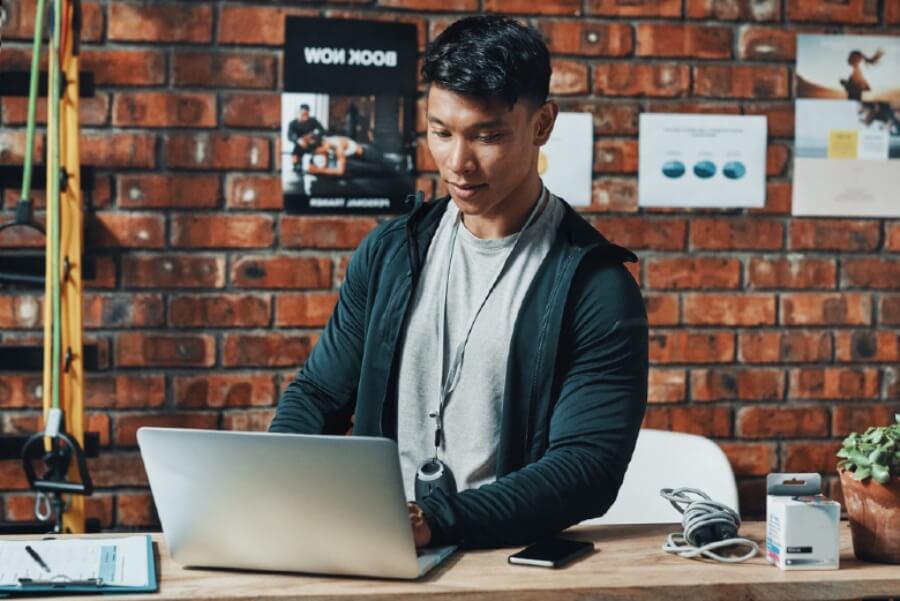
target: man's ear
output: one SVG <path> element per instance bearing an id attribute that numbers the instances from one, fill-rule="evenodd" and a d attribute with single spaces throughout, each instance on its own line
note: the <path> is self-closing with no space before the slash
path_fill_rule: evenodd
<path id="1" fill-rule="evenodd" d="M 551 100 L 546 102 L 535 111 L 534 122 L 535 144 L 539 146 L 546 144 L 549 138 L 552 133 L 556 118 L 559 112 L 559 108 L 556 102 Z"/>

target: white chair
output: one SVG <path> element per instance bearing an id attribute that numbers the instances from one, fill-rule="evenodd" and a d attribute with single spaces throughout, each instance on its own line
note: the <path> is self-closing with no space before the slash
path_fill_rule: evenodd
<path id="1" fill-rule="evenodd" d="M 633 456 L 616 500 L 604 516 L 582 522 L 586 524 L 628 524 L 681 523 L 681 515 L 671 504 L 660 496 L 659 491 L 663 488 L 691 487 L 701 490 L 715 500 L 723 503 L 739 512 L 737 488 L 732 468 L 727 458 L 718 445 L 703 436 L 643 428 L 639 434 Z"/>

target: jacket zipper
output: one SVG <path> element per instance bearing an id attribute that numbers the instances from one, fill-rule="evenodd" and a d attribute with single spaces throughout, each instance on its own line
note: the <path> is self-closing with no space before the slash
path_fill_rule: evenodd
<path id="1" fill-rule="evenodd" d="M 406 296 L 406 304 L 399 327 L 401 331 L 406 322 L 410 309 L 412 296 L 416 288 L 420 269 L 415 234 L 415 222 L 410 222 L 407 233 L 407 242 L 409 250 L 410 272 L 409 270 L 410 284 Z M 393 384 L 398 362 L 398 348 L 400 333 L 398 331 L 392 350 L 391 366 L 388 375 L 388 380 L 380 406 L 378 421 L 380 436 L 385 437 L 384 431 L 383 416 L 389 390 Z"/>

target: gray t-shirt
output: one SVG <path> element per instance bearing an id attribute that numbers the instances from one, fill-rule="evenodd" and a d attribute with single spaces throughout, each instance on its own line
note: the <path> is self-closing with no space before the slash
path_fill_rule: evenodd
<path id="1" fill-rule="evenodd" d="M 514 250 L 501 276 L 475 322 L 466 347 L 458 382 L 445 404 L 443 444 L 437 456 L 452 469 L 459 490 L 474 488 L 494 481 L 509 347 L 515 322 L 524 297 L 535 274 L 551 248 L 564 212 L 562 202 L 545 189 L 546 206 L 516 242 L 516 234 L 499 239 L 478 239 L 460 221 L 453 250 L 447 298 L 446 327 L 447 340 L 442 341 L 440 326 L 453 228 L 457 226 L 459 210 L 451 200 L 434 235 L 415 294 L 401 353 L 398 387 L 398 443 L 406 497 L 414 500 L 414 477 L 419 464 L 434 456 L 435 420 L 428 415 L 438 409 L 442 383 L 457 348 L 465 336 L 469 323 L 510 250 Z M 442 367 L 440 345 L 444 342 Z"/>

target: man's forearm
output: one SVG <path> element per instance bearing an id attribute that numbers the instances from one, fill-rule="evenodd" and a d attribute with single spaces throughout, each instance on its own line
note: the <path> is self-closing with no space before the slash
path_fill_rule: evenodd
<path id="1" fill-rule="evenodd" d="M 365 337 L 364 317 L 367 296 L 365 289 L 368 274 L 366 250 L 373 232 L 360 246 L 348 265 L 345 280 L 340 290 L 337 303 L 331 317 L 313 349 L 303 368 L 283 393 L 269 430 L 273 432 L 288 432 L 320 434 L 324 429 L 327 415 L 344 407 L 353 400 L 355 391 L 360 375 L 362 351 Z"/>
<path id="2" fill-rule="evenodd" d="M 312 434 L 319 434 L 323 432 L 327 414 L 340 408 L 335 403 L 333 394 L 319 388 L 301 371 L 292 383 L 287 387 L 278 403 L 275 416 L 268 431 L 277 432 Z"/>
<path id="3" fill-rule="evenodd" d="M 470 548 L 521 545 L 554 534 L 575 523 L 603 513 L 613 502 L 620 482 L 614 480 L 612 474 L 605 474 L 599 461 L 585 450 L 548 454 L 539 461 L 477 490 L 468 490 L 449 497 L 436 493 L 422 502 L 432 534 L 432 544 L 461 544 Z"/>

